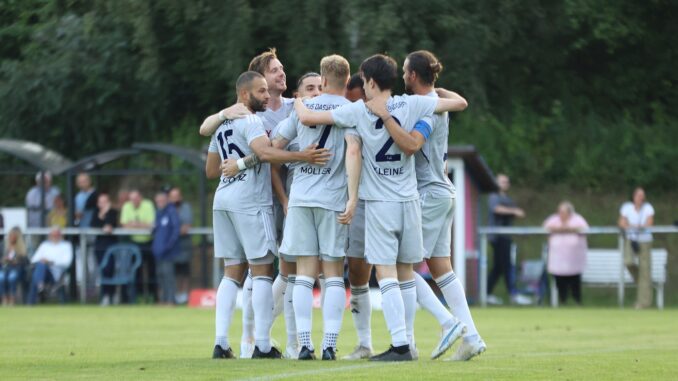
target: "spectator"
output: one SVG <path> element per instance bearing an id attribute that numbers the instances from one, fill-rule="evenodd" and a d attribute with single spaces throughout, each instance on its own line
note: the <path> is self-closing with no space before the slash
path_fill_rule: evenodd
<path id="1" fill-rule="evenodd" d="M 17 284 L 22 280 L 25 268 L 28 261 L 27 256 L 26 248 L 21 231 L 19 227 L 15 227 L 10 230 L 4 243 L 3 255 L 0 264 L 0 295 L 3 305 L 15 305 Z"/>
<path id="2" fill-rule="evenodd" d="M 143 198 L 140 190 L 133 190 L 129 192 L 129 199 L 123 206 L 121 211 L 120 222 L 123 227 L 135 229 L 152 229 L 155 222 L 155 210 L 153 204 L 150 200 Z M 155 278 L 155 260 L 151 250 L 151 243 L 152 237 L 148 234 L 143 234 L 139 235 L 131 235 L 131 241 L 138 245 L 142 255 L 142 265 L 140 271 L 137 272 L 137 294 L 143 292 L 150 296 L 152 300 L 157 300 L 157 286 Z M 148 286 L 147 292 L 143 291 Z"/>
<path id="3" fill-rule="evenodd" d="M 191 237 L 188 232 L 193 223 L 193 219 L 191 207 L 189 203 L 183 201 L 183 197 L 180 188 L 174 186 L 169 193 L 169 200 L 174 206 L 179 215 L 181 224 L 180 235 L 180 252 L 175 261 L 175 274 L 177 278 L 177 294 L 176 299 L 177 303 L 182 304 L 188 302 L 188 294 L 190 286 L 190 266 L 192 254 L 192 242 Z"/>
<path id="4" fill-rule="evenodd" d="M 573 205 L 568 201 L 564 201 L 559 204 L 557 212 L 546 219 L 543 225 L 550 233 L 548 244 L 548 262 L 547 266 L 548 272 L 554 276 L 560 302 L 564 304 L 567 300 L 570 291 L 576 303 L 581 306 L 581 274 L 583 273 L 586 261 L 587 243 L 586 236 L 580 233 L 588 228 L 588 224 L 582 216 L 576 213 Z"/>
<path id="5" fill-rule="evenodd" d="M 180 254 L 180 235 L 181 223 L 177 212 L 173 205 L 169 203 L 167 193 L 160 192 L 155 195 L 156 209 L 155 226 L 152 250 L 156 260 L 157 277 L 160 290 L 160 303 L 170 305 L 175 304 L 176 283 L 174 265 L 175 267 L 175 258 Z"/>
<path id="6" fill-rule="evenodd" d="M 106 235 L 97 235 L 94 243 L 95 253 L 98 264 L 101 264 L 107 249 L 117 242 L 117 237 L 111 234 L 114 228 L 118 227 L 118 214 L 117 210 L 113 209 L 110 197 L 107 193 L 99 193 L 97 200 L 97 212 L 90 221 L 93 228 L 101 228 Z M 111 285 L 102 285 L 101 290 L 100 305 L 107 306 L 111 304 L 113 300 L 115 292 L 115 286 Z M 108 262 L 106 267 L 102 271 L 102 275 L 108 277 L 113 276 L 114 272 L 115 264 L 112 257 Z"/>
<path id="7" fill-rule="evenodd" d="M 44 172 L 44 186 L 41 191 L 40 185 L 43 179 L 43 175 L 42 172 L 38 172 L 35 177 L 36 185 L 28 191 L 25 201 L 28 213 L 27 227 L 40 227 L 44 226 L 42 218 L 42 196 L 44 190 L 45 206 L 45 217 L 53 207 L 55 197 L 59 195 L 60 193 L 59 189 L 52 185 L 52 176 L 50 172 Z"/>
<path id="8" fill-rule="evenodd" d="M 42 243 L 38 248 L 31 261 L 35 266 L 33 270 L 32 279 L 28 299 L 28 304 L 34 304 L 37 302 L 38 294 L 43 291 L 46 285 L 58 282 L 61 278 L 63 273 L 70 267 L 73 256 L 73 249 L 71 243 L 64 240 L 59 227 L 52 227 L 47 240 Z"/>
<path id="9" fill-rule="evenodd" d="M 79 173 L 76 179 L 76 185 L 79 190 L 75 197 L 74 204 L 75 202 L 74 225 L 83 228 L 90 227 L 92 219 L 97 211 L 98 196 L 95 188 L 93 187 L 91 179 L 89 175 L 85 173 Z"/>
<path id="10" fill-rule="evenodd" d="M 501 276 L 504 275 L 507 290 L 513 303 L 524 305 L 532 303 L 531 299 L 525 295 L 518 294 L 511 264 L 511 249 L 512 241 L 510 236 L 504 235 L 495 235 L 490 237 L 490 242 L 493 248 L 494 259 L 493 267 L 488 278 L 488 285 L 487 290 L 489 294 L 487 300 L 489 304 L 501 304 L 504 302 L 500 298 L 492 294 L 494 287 Z M 490 195 L 488 200 L 489 208 L 489 214 L 488 225 L 495 227 L 504 227 L 512 225 L 514 217 L 523 218 L 525 215 L 524 211 L 516 206 L 515 202 L 509 197 L 507 193 L 510 188 L 510 180 L 508 176 L 504 174 L 498 174 L 497 179 L 499 187 L 499 193 L 494 193 Z"/>
<path id="11" fill-rule="evenodd" d="M 621 206 L 618 224 L 620 228 L 625 229 L 624 262 L 637 285 L 637 295 L 635 308 L 639 309 L 651 307 L 652 301 L 651 258 L 652 234 L 644 229 L 653 226 L 655 211 L 651 204 L 647 202 L 644 189 L 638 186 L 633 193 L 632 201 L 626 202 Z"/>
<path id="12" fill-rule="evenodd" d="M 53 201 L 53 207 L 48 214 L 47 218 L 47 222 L 49 226 L 58 226 L 63 229 L 67 226 L 67 218 L 68 220 L 67 210 L 64 204 L 64 201 L 61 195 L 57 195 Z"/>

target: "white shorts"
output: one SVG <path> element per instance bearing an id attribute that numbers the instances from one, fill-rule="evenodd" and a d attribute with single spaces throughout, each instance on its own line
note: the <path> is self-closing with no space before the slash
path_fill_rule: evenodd
<path id="1" fill-rule="evenodd" d="M 359 200 L 355 212 L 348 230 L 349 232 L 349 238 L 348 249 L 346 254 L 348 257 L 364 259 L 365 257 L 365 200 Z"/>
<path id="2" fill-rule="evenodd" d="M 451 257 L 452 229 L 455 201 L 451 198 L 435 198 L 425 195 L 420 198 L 421 205 L 423 241 L 424 249 L 424 258 L 429 259 L 432 257 Z"/>
<path id="3" fill-rule="evenodd" d="M 221 258 L 235 260 L 245 260 L 249 261 L 265 258 L 269 252 L 277 255 L 277 248 L 273 220 L 273 214 L 271 208 L 261 209 L 257 214 L 248 214 L 217 210 L 213 211 L 214 250 L 216 258 Z"/>
<path id="4" fill-rule="evenodd" d="M 423 251 L 420 200 L 398 202 L 366 201 L 365 218 L 365 257 L 370 264 L 377 265 L 394 265 L 398 263 L 420 263 L 423 259 Z"/>
<path id="5" fill-rule="evenodd" d="M 348 226 L 337 222 L 337 218 L 340 212 L 317 207 L 289 207 L 286 219 L 283 242 L 279 251 L 287 256 L 319 256 L 335 258 L 343 258 L 345 254 L 348 231 Z"/>

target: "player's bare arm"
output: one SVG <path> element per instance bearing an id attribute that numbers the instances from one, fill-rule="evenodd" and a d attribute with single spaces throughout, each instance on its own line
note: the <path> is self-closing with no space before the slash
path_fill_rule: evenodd
<path id="1" fill-rule="evenodd" d="M 255 139 L 251 142 L 250 146 L 258 158 L 263 162 L 275 163 L 280 164 L 290 162 L 301 161 L 318 165 L 324 165 L 329 159 L 332 156 L 328 149 L 322 148 L 316 148 L 318 144 L 314 144 L 301 151 L 294 152 L 283 150 L 273 147 L 270 140 L 265 135 Z"/>
<path id="2" fill-rule="evenodd" d="M 326 125 L 334 125 L 334 120 L 330 111 L 311 111 L 306 107 L 301 99 L 297 98 L 295 101 L 294 107 L 300 122 L 305 126 Z"/>
<path id="3" fill-rule="evenodd" d="M 398 124 L 388 111 L 386 104 L 388 98 L 382 97 L 376 97 L 365 103 L 367 108 L 383 121 L 384 125 L 393 139 L 395 144 L 408 156 L 418 152 L 424 144 L 428 135 L 424 129 L 420 129 L 416 127 L 410 132 L 408 132 Z M 430 126 L 428 126 L 428 133 L 430 133 Z"/>
<path id="4" fill-rule="evenodd" d="M 342 224 L 350 224 L 354 215 L 358 202 L 358 189 L 360 178 L 362 165 L 361 144 L 360 138 L 354 135 L 345 135 L 345 139 L 347 144 L 346 149 L 345 164 L 347 176 L 348 196 L 346 207 L 344 212 L 340 214 L 337 220 Z"/>
<path id="5" fill-rule="evenodd" d="M 222 110 L 218 113 L 211 115 L 204 120 L 199 130 L 200 135 L 205 136 L 211 136 L 216 130 L 225 120 L 242 118 L 252 113 L 250 111 L 243 103 L 237 103 L 227 108 Z"/>
<path id="6" fill-rule="evenodd" d="M 220 164 L 221 166 L 221 160 L 220 156 L 216 153 L 208 152 L 206 163 L 205 173 L 207 178 L 210 179 L 218 178 L 221 173 Z"/>
<path id="7" fill-rule="evenodd" d="M 465 110 L 468 106 L 468 103 L 465 98 L 464 98 L 455 92 L 451 91 L 441 88 L 436 88 L 435 90 L 439 97 L 438 102 L 435 109 L 435 113 L 450 112 L 457 112 Z"/>

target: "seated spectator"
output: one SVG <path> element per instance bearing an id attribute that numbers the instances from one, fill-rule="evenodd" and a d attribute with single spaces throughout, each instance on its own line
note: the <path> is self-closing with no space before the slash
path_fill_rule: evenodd
<path id="1" fill-rule="evenodd" d="M 586 235 L 580 234 L 589 227 L 584 218 L 575 212 L 574 207 L 570 202 L 564 201 L 559 204 L 557 213 L 548 217 L 543 225 L 550 233 L 548 244 L 548 260 L 547 271 L 555 277 L 560 303 L 566 303 L 568 296 L 570 291 L 576 303 L 581 305 L 581 274 L 583 273 L 586 261 L 587 243 Z"/>
<path id="2" fill-rule="evenodd" d="M 28 261 L 26 254 L 26 247 L 20 227 L 14 227 L 9 232 L 4 243 L 4 249 L 0 264 L 0 295 L 3 305 L 15 305 L 17 284 L 22 280 L 25 268 Z"/>
<path id="3" fill-rule="evenodd" d="M 64 201 L 61 195 L 57 195 L 53 201 L 53 207 L 47 216 L 47 224 L 50 226 L 57 226 L 64 229 L 67 225 L 68 214 L 65 206 Z"/>
<path id="4" fill-rule="evenodd" d="M 46 285 L 52 284 L 59 281 L 65 271 L 70 267 L 73 256 L 73 250 L 71 242 L 64 241 L 60 228 L 55 226 L 51 230 L 49 234 L 48 239 L 41 244 L 31 259 L 31 263 L 35 265 L 33 271 L 28 300 L 28 304 L 37 304 L 38 294 L 44 290 Z"/>
<path id="5" fill-rule="evenodd" d="M 101 264 L 107 249 L 118 241 L 116 236 L 111 234 L 114 228 L 118 227 L 118 214 L 117 210 L 113 209 L 110 197 L 107 193 L 99 193 L 97 201 L 97 205 L 98 211 L 88 223 L 94 228 L 101 228 L 106 235 L 100 235 L 96 236 L 94 245 L 97 264 Z M 113 300 L 115 289 L 115 285 L 101 285 L 101 297 L 100 304 L 103 306 L 109 306 Z M 113 275 L 115 268 L 115 264 L 111 257 L 102 272 L 104 276 L 109 277 Z"/>
<path id="6" fill-rule="evenodd" d="M 158 280 L 160 291 L 160 303 L 170 305 L 175 304 L 176 283 L 174 265 L 175 258 L 180 254 L 180 235 L 181 223 L 177 212 L 173 204 L 170 204 L 166 193 L 162 192 L 155 195 L 156 211 L 154 234 L 152 246 L 152 251 L 156 261 L 156 275 Z"/>

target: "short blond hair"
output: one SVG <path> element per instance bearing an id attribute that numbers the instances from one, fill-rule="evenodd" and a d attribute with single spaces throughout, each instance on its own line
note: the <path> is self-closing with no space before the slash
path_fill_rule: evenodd
<path id="1" fill-rule="evenodd" d="M 343 57 L 337 54 L 323 57 L 320 63 L 320 73 L 322 77 L 327 78 L 328 82 L 331 86 L 342 90 L 346 85 L 350 76 L 350 66 L 348 61 Z"/>

